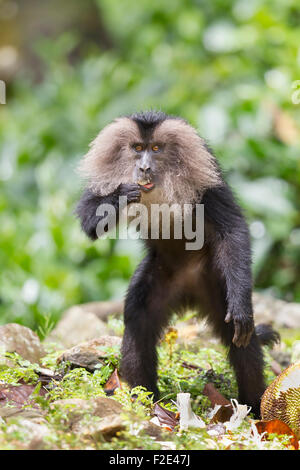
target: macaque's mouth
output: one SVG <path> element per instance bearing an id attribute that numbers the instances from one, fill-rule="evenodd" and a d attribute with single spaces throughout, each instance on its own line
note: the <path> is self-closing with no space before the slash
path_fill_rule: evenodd
<path id="1" fill-rule="evenodd" d="M 151 182 L 145 184 L 142 182 L 140 182 L 138 183 L 141 188 L 144 192 L 148 192 L 152 190 L 155 186 L 155 184 Z"/>

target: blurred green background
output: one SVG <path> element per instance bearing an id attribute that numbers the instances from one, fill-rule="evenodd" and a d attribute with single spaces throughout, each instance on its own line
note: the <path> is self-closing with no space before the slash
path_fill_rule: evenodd
<path id="1" fill-rule="evenodd" d="M 91 244 L 81 232 L 72 210 L 81 192 L 81 183 L 75 171 L 77 163 L 98 131 L 116 116 L 139 110 L 153 108 L 180 115 L 189 120 L 210 143 L 242 204 L 250 224 L 254 259 L 253 267 L 256 288 L 288 300 L 300 301 L 300 217 L 299 210 L 300 188 L 299 129 L 300 107 L 300 87 L 294 82 L 300 78 L 300 6 L 298 0 L 151 0 L 66 0 L 62 2 L 55 0 L 0 0 L 0 78 L 7 83 L 7 101 L 0 109 L 0 323 L 16 321 L 34 328 L 56 320 L 65 308 L 75 303 L 120 297 L 125 293 L 128 280 L 142 253 L 138 242 L 101 240 Z"/>

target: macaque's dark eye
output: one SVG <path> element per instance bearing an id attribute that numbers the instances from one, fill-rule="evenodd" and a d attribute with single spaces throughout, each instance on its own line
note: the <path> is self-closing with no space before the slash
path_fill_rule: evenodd
<path id="1" fill-rule="evenodd" d="M 152 149 L 154 152 L 158 152 L 160 149 L 161 148 L 157 145 L 153 145 L 152 148 Z"/>
<path id="2" fill-rule="evenodd" d="M 141 152 L 143 150 L 143 146 L 140 144 L 136 144 L 135 143 L 134 148 L 136 152 Z"/>

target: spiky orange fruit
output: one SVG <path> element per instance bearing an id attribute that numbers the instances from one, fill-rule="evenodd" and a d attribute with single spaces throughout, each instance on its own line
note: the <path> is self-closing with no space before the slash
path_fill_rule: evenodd
<path id="1" fill-rule="evenodd" d="M 281 373 L 266 390 L 262 398 L 261 405 L 261 414 L 263 420 L 268 420 L 279 419 L 288 425 L 300 439 L 300 361 L 290 366 Z"/>

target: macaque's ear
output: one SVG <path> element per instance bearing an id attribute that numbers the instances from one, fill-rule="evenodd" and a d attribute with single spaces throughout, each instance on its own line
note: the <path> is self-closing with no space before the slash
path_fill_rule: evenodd
<path id="1" fill-rule="evenodd" d="M 87 187 L 92 189 L 96 193 L 104 195 L 108 194 L 115 190 L 120 183 L 128 183 L 132 182 L 133 174 L 133 163 L 128 155 L 131 143 L 136 142 L 140 139 L 137 125 L 130 118 L 119 118 L 104 128 L 90 145 L 90 149 L 80 163 L 78 169 L 79 174 L 86 182 Z"/>

